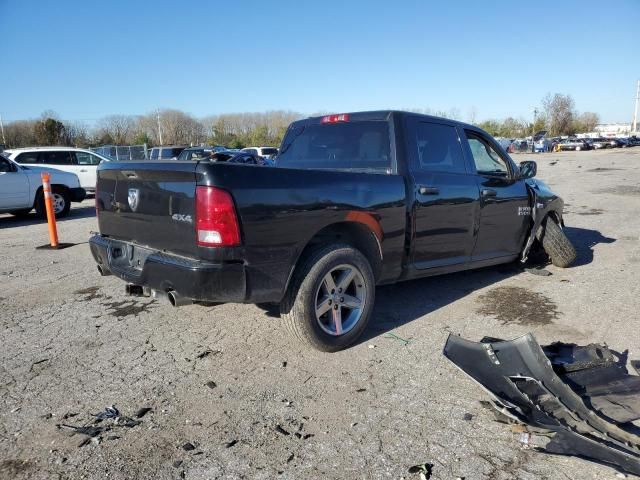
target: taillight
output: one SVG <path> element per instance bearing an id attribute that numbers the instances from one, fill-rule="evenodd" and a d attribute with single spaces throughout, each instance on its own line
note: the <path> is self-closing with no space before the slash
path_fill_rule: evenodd
<path id="1" fill-rule="evenodd" d="M 321 121 L 321 123 L 329 123 L 348 122 L 349 120 L 349 114 L 334 114 L 332 115 L 328 115 L 323 117 Z"/>
<path id="2" fill-rule="evenodd" d="M 207 247 L 218 246 L 235 246 L 240 244 L 240 238 L 238 221 L 232 197 L 229 193 L 216 187 L 196 186 L 196 223 L 197 241 L 198 245 Z"/>

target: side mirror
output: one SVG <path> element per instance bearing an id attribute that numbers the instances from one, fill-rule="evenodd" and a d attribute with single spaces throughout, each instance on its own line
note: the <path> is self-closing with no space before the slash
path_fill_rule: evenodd
<path id="1" fill-rule="evenodd" d="M 537 165 L 535 161 L 524 161 L 519 164 L 520 176 L 521 179 L 526 179 L 535 177 L 537 173 Z"/>

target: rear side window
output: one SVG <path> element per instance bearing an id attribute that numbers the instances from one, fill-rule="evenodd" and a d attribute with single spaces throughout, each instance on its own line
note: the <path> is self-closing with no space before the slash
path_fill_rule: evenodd
<path id="1" fill-rule="evenodd" d="M 157 160 L 158 158 L 159 153 L 159 149 L 155 149 L 155 148 L 151 150 L 150 159 L 153 160 Z"/>
<path id="2" fill-rule="evenodd" d="M 100 158 L 96 156 L 86 152 L 72 152 L 72 155 L 75 155 L 76 163 L 80 165 L 98 165 L 100 162 Z"/>
<path id="3" fill-rule="evenodd" d="M 258 154 L 258 151 L 255 149 L 245 149 L 244 151 L 251 154 Z"/>
<path id="4" fill-rule="evenodd" d="M 42 163 L 50 165 L 72 165 L 73 161 L 71 157 L 70 152 L 66 151 L 50 151 L 48 152 L 42 152 Z"/>
<path id="5" fill-rule="evenodd" d="M 456 128 L 453 126 L 441 124 L 424 122 L 419 122 L 416 127 L 416 139 L 415 143 L 417 150 L 417 155 L 420 170 L 456 173 L 467 173 L 461 146 Z"/>
<path id="6" fill-rule="evenodd" d="M 262 148 L 262 155 L 276 155 L 278 152 L 276 148 Z"/>
<path id="7" fill-rule="evenodd" d="M 26 152 L 18 155 L 15 159 L 16 162 L 22 164 L 33 164 L 38 163 L 38 159 L 39 153 L 37 152 Z"/>
<path id="8" fill-rule="evenodd" d="M 391 173 L 391 165 L 389 127 L 387 121 L 362 121 L 315 125 L 300 125 L 289 130 L 283 143 L 283 148 L 278 158 L 278 166 L 288 168 L 315 169 L 348 169 L 386 173 Z"/>

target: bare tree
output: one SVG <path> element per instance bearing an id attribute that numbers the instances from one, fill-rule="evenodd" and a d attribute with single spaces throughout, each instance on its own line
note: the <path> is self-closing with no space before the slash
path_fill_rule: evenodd
<path id="1" fill-rule="evenodd" d="M 115 144 L 124 145 L 128 144 L 130 142 L 135 125 L 135 117 L 124 115 L 111 115 L 101 119 L 97 125 L 98 136 L 105 138 L 110 137 Z"/>
<path id="2" fill-rule="evenodd" d="M 592 132 L 595 130 L 595 126 L 600 122 L 600 118 L 598 114 L 593 112 L 584 112 L 578 116 L 578 121 L 580 125 L 585 132 Z"/>
<path id="3" fill-rule="evenodd" d="M 35 128 L 36 120 L 19 120 L 6 124 L 4 128 L 7 146 L 11 147 L 32 146 L 37 145 L 37 141 L 35 135 Z"/>
<path id="4" fill-rule="evenodd" d="M 552 95 L 549 93 L 543 98 L 542 103 L 545 113 L 550 131 L 552 135 L 561 135 L 573 133 L 573 123 L 575 115 L 575 102 L 571 96 L 558 93 Z"/>

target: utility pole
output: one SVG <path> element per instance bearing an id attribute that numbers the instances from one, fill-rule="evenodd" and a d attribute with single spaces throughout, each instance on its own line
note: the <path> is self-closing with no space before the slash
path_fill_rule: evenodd
<path id="1" fill-rule="evenodd" d="M 534 121 L 532 125 L 532 148 L 531 152 L 534 153 L 535 153 L 535 138 L 534 140 L 535 134 L 535 123 L 536 125 L 538 111 L 537 108 L 534 108 L 533 112 L 534 116 Z"/>
<path id="2" fill-rule="evenodd" d="M 634 133 L 637 132 L 637 126 L 638 108 L 640 96 L 640 80 L 638 80 L 637 83 L 637 88 L 635 100 L 635 106 L 633 124 L 633 129 L 632 129 Z"/>
<path id="3" fill-rule="evenodd" d="M 162 136 L 161 126 L 160 119 L 160 113 L 158 108 L 157 111 L 157 119 L 158 131 L 159 141 L 160 145 L 163 145 Z"/>
<path id="4" fill-rule="evenodd" d="M 6 145 L 6 142 L 4 130 L 1 113 L 0 114 L 0 128 L 2 136 L 2 141 L 3 145 Z M 637 110 L 637 105 L 636 107 L 636 112 Z"/>

